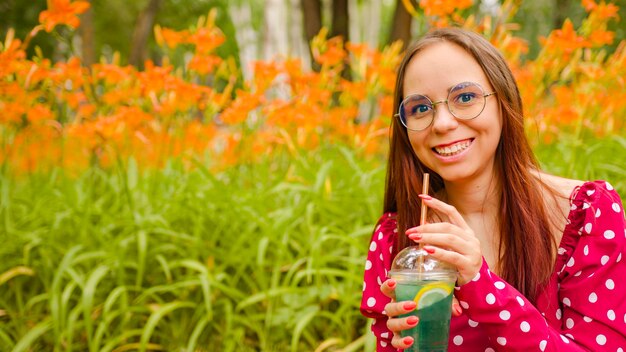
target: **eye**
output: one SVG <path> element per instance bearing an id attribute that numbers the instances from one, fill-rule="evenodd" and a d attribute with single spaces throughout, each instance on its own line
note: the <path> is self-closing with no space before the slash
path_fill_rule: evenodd
<path id="1" fill-rule="evenodd" d="M 422 115 L 430 111 L 431 107 L 428 105 L 424 104 L 421 104 L 414 106 L 412 110 L 411 111 L 411 115 Z"/>
<path id="2" fill-rule="evenodd" d="M 476 100 L 477 94 L 473 92 L 463 92 L 459 94 L 454 98 L 454 103 L 462 105 L 468 105 L 474 103 Z"/>
<path id="3" fill-rule="evenodd" d="M 403 107 L 404 112 L 407 117 L 415 119 L 419 119 L 430 115 L 433 108 L 431 104 L 429 99 L 423 96 L 419 95 L 415 95 L 410 97 L 404 102 Z"/>

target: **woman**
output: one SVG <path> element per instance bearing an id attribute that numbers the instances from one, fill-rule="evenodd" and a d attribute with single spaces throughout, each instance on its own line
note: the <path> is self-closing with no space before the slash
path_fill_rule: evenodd
<path id="1" fill-rule="evenodd" d="M 398 112 L 393 120 L 383 214 L 374 231 L 366 264 L 362 306 L 362 314 L 375 319 L 372 328 L 377 338 L 377 351 L 394 351 L 411 346 L 412 337 L 400 338 L 400 331 L 419 325 L 416 317 L 401 318 L 397 316 L 415 310 L 415 302 L 394 302 L 395 281 L 387 278 L 393 256 L 404 247 L 420 242 L 432 256 L 455 266 L 458 272 L 449 343 L 449 351 L 626 351 L 626 281 L 620 278 L 626 272 L 625 261 L 626 228 L 622 202 L 610 184 L 603 181 L 585 182 L 548 175 L 540 171 L 524 133 L 522 103 L 515 80 L 502 55 L 485 39 L 472 32 L 451 28 L 432 31 L 408 51 L 399 68 L 394 104 Z M 418 227 L 422 198 L 430 210 L 429 223 Z M 429 195 L 420 195 L 424 172 L 431 174 Z"/>

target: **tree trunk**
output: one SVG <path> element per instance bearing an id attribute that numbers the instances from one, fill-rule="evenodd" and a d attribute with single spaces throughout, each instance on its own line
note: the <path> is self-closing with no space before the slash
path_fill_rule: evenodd
<path id="1" fill-rule="evenodd" d="M 401 0 L 396 0 L 396 6 L 392 22 L 392 28 L 388 42 L 390 44 L 400 39 L 402 42 L 403 50 L 407 46 L 411 39 L 411 33 L 412 17 L 407 10 Z M 415 0 L 411 0 L 411 1 L 417 9 L 417 4 Z"/>
<path id="2" fill-rule="evenodd" d="M 81 41 L 82 62 L 84 66 L 90 67 L 92 65 L 96 62 L 96 58 L 94 42 L 94 33 L 93 10 L 93 3 L 94 2 L 90 1 L 91 5 L 84 14 L 81 15 L 80 21 L 79 34 Z"/>
<path id="3" fill-rule="evenodd" d="M 253 80 L 253 71 L 252 62 L 259 59 L 260 53 L 259 36 L 257 32 L 253 27 L 252 22 L 252 12 L 250 4 L 242 2 L 241 4 L 231 4 L 228 9 L 229 14 L 233 22 L 234 27 L 236 28 L 235 35 L 238 47 L 240 65 L 244 79 L 248 81 Z"/>
<path id="4" fill-rule="evenodd" d="M 350 41 L 349 34 L 349 21 L 348 0 L 332 0 L 332 26 L 330 34 L 331 37 L 338 36 L 342 36 L 345 42 Z"/>
<path id="5" fill-rule="evenodd" d="M 141 12 L 138 17 L 138 19 L 134 29 L 131 45 L 131 53 L 129 59 L 129 63 L 142 70 L 144 62 L 148 56 L 147 47 L 147 43 L 154 24 L 155 18 L 161 4 L 161 0 L 149 0 L 148 4 Z"/>
<path id="6" fill-rule="evenodd" d="M 382 1 L 371 1 L 366 8 L 366 12 L 364 20 L 364 24 L 365 28 L 364 33 L 366 42 L 372 47 L 377 48 L 385 39 L 380 39 L 381 26 Z"/>
<path id="7" fill-rule="evenodd" d="M 296 57 L 300 59 L 302 63 L 302 67 L 310 68 L 311 66 L 309 48 L 304 35 L 304 31 L 303 16 L 299 16 L 288 16 L 287 20 L 288 26 L 289 47 L 290 49 L 289 53 L 291 57 Z M 294 13 L 298 14 L 302 13 L 301 4 L 301 0 L 289 0 L 288 5 L 288 13 Z"/>
<path id="8" fill-rule="evenodd" d="M 572 1 L 566 0 L 556 0 L 555 4 L 553 20 L 554 28 L 561 28 L 565 20 L 570 12 L 570 2 Z"/>
<path id="9" fill-rule="evenodd" d="M 349 33 L 349 23 L 348 0 L 332 0 L 332 27 L 330 33 L 330 37 L 340 36 L 344 39 L 344 44 L 350 40 Z M 349 66 L 344 64 L 342 71 L 342 77 L 349 80 L 351 78 Z"/>
<path id="10" fill-rule="evenodd" d="M 287 15 L 284 0 L 265 0 L 264 15 L 265 16 L 264 25 L 263 47 L 264 57 L 267 60 L 274 60 L 277 56 L 283 58 L 288 55 L 288 41 L 287 30 L 288 30 L 286 21 Z"/>
<path id="11" fill-rule="evenodd" d="M 311 59 L 311 66 L 313 70 L 318 71 L 321 69 L 320 65 L 314 60 L 310 46 L 311 40 L 318 34 L 322 27 L 321 6 L 321 0 L 301 0 L 303 18 L 304 20 L 305 37 L 308 45 Z"/>

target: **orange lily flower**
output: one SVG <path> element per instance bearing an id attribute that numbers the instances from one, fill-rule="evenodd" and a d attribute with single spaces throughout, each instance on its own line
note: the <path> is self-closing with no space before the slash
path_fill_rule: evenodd
<path id="1" fill-rule="evenodd" d="M 84 13 L 90 6 L 89 2 L 85 1 L 57 0 L 48 0 L 48 9 L 41 12 L 39 16 L 39 21 L 47 32 L 51 32 L 56 25 L 66 25 L 73 28 L 78 28 L 80 21 L 77 15 Z"/>

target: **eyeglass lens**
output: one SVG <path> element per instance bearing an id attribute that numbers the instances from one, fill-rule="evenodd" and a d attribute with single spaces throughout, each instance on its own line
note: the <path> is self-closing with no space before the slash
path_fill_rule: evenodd
<path id="1" fill-rule="evenodd" d="M 483 111 L 485 104 L 485 95 L 483 90 L 478 84 L 470 82 L 464 82 L 453 87 L 450 91 L 446 101 L 436 102 L 434 104 L 447 103 L 449 111 L 457 118 L 462 119 L 471 119 L 476 117 Z M 404 125 L 411 130 L 421 130 L 427 128 L 433 121 L 435 113 L 433 103 L 428 97 L 416 94 L 405 98 L 400 107 L 400 117 Z"/>

